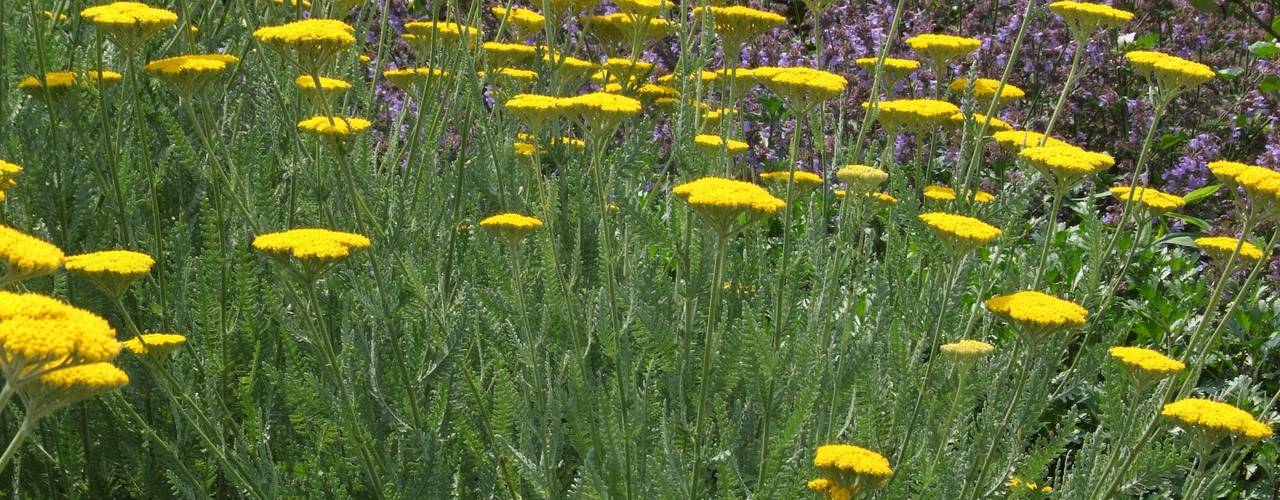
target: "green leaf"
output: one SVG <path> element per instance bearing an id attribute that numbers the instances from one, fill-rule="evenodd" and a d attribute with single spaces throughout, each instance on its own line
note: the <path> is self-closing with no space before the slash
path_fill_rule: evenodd
<path id="1" fill-rule="evenodd" d="M 1240 67 L 1230 67 L 1217 70 L 1218 76 L 1224 79 L 1234 79 L 1238 77 L 1246 71 Z"/>
<path id="2" fill-rule="evenodd" d="M 1189 0 L 1189 2 L 1193 8 L 1207 14 L 1216 14 L 1221 13 L 1221 8 L 1215 0 Z"/>
<path id="3" fill-rule="evenodd" d="M 1137 37 L 1134 40 L 1130 45 L 1131 48 L 1140 50 L 1145 49 L 1151 49 L 1155 47 L 1159 44 L 1160 38 L 1158 33 L 1152 33 L 1147 33 Z"/>
<path id="4" fill-rule="evenodd" d="M 1180 220 L 1188 224 L 1194 225 L 1202 231 L 1210 231 L 1212 227 L 1208 222 L 1200 218 L 1185 214 L 1172 212 L 1165 214 L 1168 217 Z"/>
<path id="5" fill-rule="evenodd" d="M 1222 186 L 1221 184 L 1212 184 L 1197 189 L 1190 192 L 1183 196 L 1186 203 L 1190 204 L 1208 197 L 1220 190 Z"/>
<path id="6" fill-rule="evenodd" d="M 1259 90 L 1263 92 L 1274 93 L 1280 93 L 1280 77 L 1273 75 L 1271 75 L 1264 78 L 1259 84 Z"/>
<path id="7" fill-rule="evenodd" d="M 1259 58 L 1268 59 L 1273 59 L 1280 55 L 1280 45 L 1270 41 L 1258 41 L 1249 45 L 1249 51 Z"/>

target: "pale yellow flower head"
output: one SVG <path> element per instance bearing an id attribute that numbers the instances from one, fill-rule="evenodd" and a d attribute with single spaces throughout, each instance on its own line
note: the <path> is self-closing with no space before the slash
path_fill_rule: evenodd
<path id="1" fill-rule="evenodd" d="M 1066 329 L 1085 325 L 1089 312 L 1075 303 L 1036 291 L 1027 290 L 1010 294 L 993 297 L 985 301 L 986 308 L 1004 319 L 1019 329 L 1034 346 L 1044 335 Z"/>

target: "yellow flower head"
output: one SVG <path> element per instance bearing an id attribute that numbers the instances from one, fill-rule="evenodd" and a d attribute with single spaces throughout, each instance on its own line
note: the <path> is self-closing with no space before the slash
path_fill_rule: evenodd
<path id="1" fill-rule="evenodd" d="M 981 40 L 973 38 L 963 37 L 941 34 L 921 34 L 909 38 L 905 40 L 908 46 L 922 58 L 932 60 L 935 65 L 945 63 L 953 59 L 967 55 L 978 49 L 982 44 Z"/>
<path id="2" fill-rule="evenodd" d="M 365 119 L 356 117 L 330 116 L 317 115 L 299 122 L 297 127 L 301 130 L 327 139 L 338 140 L 344 140 L 366 130 L 371 126 L 371 122 Z"/>
<path id="3" fill-rule="evenodd" d="M 489 9 L 500 23 L 505 21 L 513 30 L 517 38 L 525 38 L 541 31 L 545 26 L 545 17 L 541 14 L 533 10 L 522 8 L 513 8 L 509 9 L 499 6 L 494 6 Z"/>
<path id="4" fill-rule="evenodd" d="M 295 80 L 295 86 L 299 88 L 306 96 L 316 102 L 331 102 L 337 97 L 347 92 L 351 88 L 351 84 L 343 80 L 326 77 L 319 77 L 319 85 L 317 88 L 317 78 L 311 75 L 300 75 Z"/>
<path id="5" fill-rule="evenodd" d="M 715 156 L 725 152 L 730 156 L 734 156 L 746 152 L 749 148 L 748 144 L 741 141 L 730 139 L 726 140 L 720 136 L 708 134 L 699 134 L 694 137 L 694 144 L 698 151 L 709 156 Z"/>
<path id="6" fill-rule="evenodd" d="M 1174 56 L 1154 51 L 1130 51 L 1124 55 L 1132 67 L 1153 85 L 1157 86 L 1161 92 L 1168 94 L 1177 94 L 1193 88 L 1214 78 L 1215 72 L 1208 66 Z"/>
<path id="7" fill-rule="evenodd" d="M 387 70 L 382 74 L 394 85 L 404 90 L 412 92 L 417 92 L 416 87 L 426 85 L 436 79 L 443 78 L 449 76 L 448 72 L 441 69 L 426 67 L 419 67 L 415 68 L 410 68 Z"/>
<path id="8" fill-rule="evenodd" d="M 883 127 L 893 135 L 901 131 L 918 132 L 926 132 L 947 125 L 951 124 L 951 116 L 960 112 L 960 108 L 951 103 L 943 101 L 930 99 L 898 99 L 879 102 L 876 112 L 876 117 Z"/>
<path id="9" fill-rule="evenodd" d="M 826 444 L 818 447 L 813 460 L 813 464 L 827 482 L 826 488 L 837 487 L 857 493 L 876 488 L 884 484 L 894 473 L 887 459 L 881 454 L 858 446 L 847 444 Z"/>
<path id="10" fill-rule="evenodd" d="M 843 93 L 848 83 L 845 78 L 839 75 L 825 71 L 802 67 L 789 67 L 779 71 L 763 83 L 769 90 L 798 107 L 806 108 L 831 99 Z"/>
<path id="11" fill-rule="evenodd" d="M 1011 492 L 1017 492 L 1035 494 L 1047 494 L 1051 493 L 1055 490 L 1048 484 L 1041 485 L 1034 482 L 1028 482 L 1016 477 L 1012 477 L 1007 485 Z"/>
<path id="12" fill-rule="evenodd" d="M 643 61 L 633 61 L 627 58 L 611 57 L 606 60 L 602 70 L 593 75 L 593 80 L 602 83 L 617 83 L 628 89 L 636 87 L 652 73 L 653 64 Z"/>
<path id="13" fill-rule="evenodd" d="M 820 176 L 812 172 L 798 170 L 794 172 L 794 177 L 790 176 L 788 171 L 779 171 L 760 173 L 761 180 L 780 192 L 784 193 L 787 188 L 788 179 L 791 179 L 791 183 L 794 190 L 801 194 L 807 193 L 822 186 L 824 181 Z"/>
<path id="14" fill-rule="evenodd" d="M 506 95 L 524 90 L 537 81 L 539 75 L 534 71 L 512 68 L 496 68 L 489 72 L 479 72 L 479 76 L 487 82 Z"/>
<path id="15" fill-rule="evenodd" d="M 536 59 L 537 49 L 534 45 L 518 43 L 490 42 L 484 42 L 482 46 L 491 67 L 507 67 L 530 68 Z"/>
<path id="16" fill-rule="evenodd" d="M 622 13 L 632 16 L 638 19 L 644 19 L 657 17 L 661 15 L 664 10 L 671 6 L 671 2 L 667 0 L 615 0 L 615 4 L 618 6 Z"/>
<path id="17" fill-rule="evenodd" d="M 1042 141 L 1044 142 L 1043 146 L 1072 146 L 1064 141 L 1053 138 L 1046 138 L 1043 134 L 1027 131 L 1010 130 L 1008 131 L 999 131 L 992 134 L 992 138 L 999 144 L 1006 149 L 1012 152 L 1019 152 L 1025 148 L 1040 146 Z"/>
<path id="18" fill-rule="evenodd" d="M 585 29 L 599 40 L 612 48 L 620 50 L 630 44 L 636 32 L 636 25 L 640 20 L 630 15 L 619 12 L 613 14 L 584 16 L 583 21 Z M 646 27 L 639 32 L 643 43 L 665 37 L 670 33 L 671 24 L 664 19 L 655 17 L 647 20 Z"/>
<path id="19" fill-rule="evenodd" d="M 931 185 L 925 187 L 922 192 L 924 198 L 932 201 L 943 202 L 954 202 L 957 197 L 955 190 L 949 186 L 941 185 Z M 995 195 L 981 190 L 976 190 L 971 194 L 971 201 L 978 203 L 988 204 L 995 201 Z"/>
<path id="20" fill-rule="evenodd" d="M 291 54 L 303 73 L 317 73 L 341 51 L 355 43 L 354 28 L 343 21 L 332 19 L 317 19 L 314 18 L 296 21 L 281 25 L 259 28 L 253 32 L 253 36 L 262 43 L 286 55 Z"/>
<path id="21" fill-rule="evenodd" d="M 888 209 L 897 203 L 897 199 L 889 194 L 881 192 L 876 193 L 871 193 L 867 195 L 880 209 Z"/>
<path id="22" fill-rule="evenodd" d="M 556 97 L 536 94 L 518 94 L 507 100 L 504 106 L 510 113 L 526 123 L 533 130 L 540 130 L 548 123 L 565 115 L 566 109 L 561 104 L 562 99 Z"/>
<path id="23" fill-rule="evenodd" d="M 1251 166 L 1242 170 L 1235 175 L 1235 182 L 1245 191 L 1253 205 L 1265 211 L 1274 211 L 1280 208 L 1280 172 L 1275 171 L 1268 168 L 1257 166 Z"/>
<path id="24" fill-rule="evenodd" d="M 965 339 L 954 343 L 950 343 L 940 346 L 940 352 L 949 357 L 961 361 L 973 361 L 988 356 L 994 351 L 994 347 L 990 344 L 980 341 Z"/>
<path id="25" fill-rule="evenodd" d="M 42 81 L 35 75 L 29 75 L 18 83 L 17 88 L 33 96 L 40 96 L 46 88 L 52 96 L 59 97 L 63 95 L 75 85 L 76 78 L 76 74 L 70 71 L 46 72 Z"/>
<path id="26" fill-rule="evenodd" d="M 1224 265 L 1231 256 L 1236 253 L 1238 246 L 1240 251 L 1236 257 L 1248 265 L 1256 264 L 1263 256 L 1261 249 L 1248 241 L 1243 241 L 1230 237 L 1201 237 L 1193 240 L 1199 249 L 1212 260 Z"/>
<path id="27" fill-rule="evenodd" d="M 671 190 L 674 195 L 687 203 L 722 235 L 728 235 L 732 230 L 732 226 L 739 216 L 745 214 L 751 219 L 772 215 L 785 208 L 786 203 L 755 184 L 729 179 L 714 177 L 705 177 L 676 186 Z"/>
<path id="28" fill-rule="evenodd" d="M 973 79 L 972 84 L 968 78 L 955 79 L 948 88 L 954 93 L 959 94 L 967 93 L 971 85 L 973 95 L 984 109 L 996 95 L 996 91 L 1000 84 L 999 80 L 984 78 Z M 1025 91 L 1018 87 L 1006 82 L 1001 90 L 997 101 L 998 107 L 1004 107 L 1025 97 Z"/>
<path id="29" fill-rule="evenodd" d="M 1102 171 L 1114 165 L 1114 160 L 1109 154 L 1092 152 L 1074 146 L 1064 145 L 1031 146 L 1022 148 L 1018 156 L 1038 170 L 1049 179 L 1063 188 L 1073 186 L 1084 178 Z"/>
<path id="30" fill-rule="evenodd" d="M 17 385 L 51 370 L 87 363 L 110 361 L 118 355 L 121 347 L 115 336 L 115 331 L 106 320 L 88 311 L 71 306 L 59 300 L 36 293 L 13 293 L 0 291 L 0 369 L 11 384 Z"/>
<path id="31" fill-rule="evenodd" d="M 225 54 L 193 54 L 161 59 L 149 63 L 143 68 L 149 73 L 167 83 L 179 96 L 188 97 L 202 91 L 217 77 L 238 61 L 237 57 Z"/>
<path id="32" fill-rule="evenodd" d="M 433 53 L 436 44 L 452 44 L 461 43 L 467 46 L 474 46 L 480 39 L 480 30 L 474 27 L 452 22 L 431 20 L 406 22 L 403 26 L 406 32 L 400 37 L 420 54 L 429 55 Z"/>
<path id="33" fill-rule="evenodd" d="M 721 120 L 727 116 L 736 116 L 738 112 L 736 109 L 724 108 L 713 109 L 705 105 L 701 106 L 702 130 L 707 131 L 719 131 Z"/>
<path id="34" fill-rule="evenodd" d="M 722 7 L 712 6 L 706 8 L 712 20 L 715 32 L 719 35 L 727 52 L 732 56 L 748 41 L 772 29 L 785 24 L 787 19 L 783 16 L 772 12 L 737 5 Z M 700 18 L 706 13 L 702 7 L 698 7 L 693 10 L 694 18 Z"/>
<path id="35" fill-rule="evenodd" d="M 1150 349 L 1138 347 L 1115 346 L 1108 349 L 1109 355 L 1128 371 L 1135 379 L 1144 384 L 1175 375 L 1185 369 L 1185 364 L 1170 358 L 1159 352 Z"/>
<path id="36" fill-rule="evenodd" d="M 625 120 L 640 112 L 642 108 L 640 101 L 628 97 L 602 92 L 595 92 L 558 100 L 558 106 L 572 116 L 576 116 L 585 127 L 590 129 L 597 134 L 610 134 Z"/>
<path id="37" fill-rule="evenodd" d="M 9 284 L 26 279 L 51 273 L 63 266 L 64 254 L 58 247 L 28 235 L 9 227 L 0 225 L 0 259 L 5 263 L 5 273 L 0 278 L 0 284 Z"/>
<path id="38" fill-rule="evenodd" d="M 1121 25 L 1129 21 L 1134 17 L 1133 13 L 1105 5 L 1092 3 L 1072 1 L 1056 1 L 1048 5 L 1049 9 L 1062 17 L 1071 32 L 1076 38 L 1081 40 L 1086 39 L 1096 32 Z"/>
<path id="39" fill-rule="evenodd" d="M 1142 207 L 1153 216 L 1158 216 L 1170 211 L 1179 209 L 1185 206 L 1185 200 L 1180 196 L 1162 192 L 1150 187 L 1140 187 L 1136 189 L 1126 186 L 1115 186 L 1108 190 L 1117 199 L 1127 203 L 1131 200 Z"/>
<path id="40" fill-rule="evenodd" d="M 855 164 L 850 164 L 839 169 L 836 174 L 837 179 L 846 184 L 846 189 L 855 193 L 864 194 L 873 192 L 888 179 L 888 174 L 881 169 L 865 165 Z"/>
<path id="41" fill-rule="evenodd" d="M 176 24 L 178 17 L 174 12 L 149 6 L 140 2 L 121 1 L 103 5 L 91 7 L 81 10 L 81 17 L 92 23 L 115 43 L 128 52 L 136 52 L 147 39 L 161 30 Z"/>
<path id="42" fill-rule="evenodd" d="M 109 250 L 71 256 L 66 258 L 65 267 L 68 272 L 81 276 L 96 285 L 112 298 L 119 298 L 131 283 L 147 275 L 155 264 L 155 260 L 150 256 L 142 253 L 124 250 Z"/>
<path id="43" fill-rule="evenodd" d="M 886 81 L 883 87 L 887 88 L 920 68 L 920 62 L 915 60 L 885 57 L 883 64 L 883 74 Z M 878 57 L 863 57 L 855 60 L 855 64 L 869 73 L 874 73 Z"/>
<path id="44" fill-rule="evenodd" d="M 989 243 L 1002 235 L 1001 230 L 978 219 L 966 216 L 939 212 L 929 212 L 918 216 L 945 244 L 948 249 L 960 252 L 966 252 Z"/>
<path id="45" fill-rule="evenodd" d="M 186 337 L 179 334 L 155 333 L 147 333 L 122 342 L 122 347 L 135 355 L 152 357 L 156 359 L 163 359 L 186 342 Z"/>
<path id="46" fill-rule="evenodd" d="M 1166 404 L 1163 408 L 1161 415 L 1184 429 L 1198 434 L 1212 444 L 1227 437 L 1233 440 L 1255 441 L 1268 438 L 1274 434 L 1269 424 L 1257 420 L 1249 413 L 1230 404 L 1199 398 L 1189 398 Z"/>
<path id="47" fill-rule="evenodd" d="M 23 172 L 23 168 L 19 165 L 0 160 L 0 201 L 4 200 L 4 191 L 16 185 L 16 178 Z"/>
<path id="48" fill-rule="evenodd" d="M 543 222 L 536 218 L 516 213 L 502 213 L 481 220 L 479 224 L 482 228 L 501 235 L 513 242 L 522 239 L 535 230 L 544 226 Z"/>
<path id="49" fill-rule="evenodd" d="M 80 365 L 49 372 L 22 389 L 31 418 L 43 418 L 62 408 L 83 400 L 123 387 L 129 383 L 128 374 L 109 362 L 101 362 Z"/>
<path id="50" fill-rule="evenodd" d="M 570 88 L 577 88 L 599 70 L 599 65 L 591 62 L 544 49 L 543 63 L 548 70 L 555 72 L 563 84 Z"/>
<path id="51" fill-rule="evenodd" d="M 1235 179 L 1240 174 L 1248 170 L 1252 166 L 1243 163 L 1224 160 L 1218 160 L 1207 163 L 1208 168 L 1213 175 L 1226 187 L 1233 190 L 1240 186 Z"/>
<path id="52" fill-rule="evenodd" d="M 1030 343 L 1035 344 L 1044 335 L 1069 328 L 1081 326 L 1087 321 L 1088 311 L 1075 303 L 1036 291 L 1027 290 L 990 298 L 985 301 L 986 308 L 1014 325 L 1027 336 Z"/>
<path id="53" fill-rule="evenodd" d="M 371 241 L 366 237 L 359 234 L 315 228 L 301 228 L 260 235 L 254 238 L 252 244 L 254 248 L 286 264 L 296 260 L 302 267 L 295 270 L 300 272 L 304 278 L 313 279 L 333 265 L 371 246 Z"/>
<path id="54" fill-rule="evenodd" d="M 949 116 L 949 121 L 957 128 L 961 127 L 968 123 L 972 124 L 974 129 L 981 127 L 983 123 L 987 123 L 988 134 L 1013 130 L 1012 125 L 998 118 L 992 117 L 988 123 L 985 114 L 977 113 L 970 115 L 965 115 L 962 111 Z"/>

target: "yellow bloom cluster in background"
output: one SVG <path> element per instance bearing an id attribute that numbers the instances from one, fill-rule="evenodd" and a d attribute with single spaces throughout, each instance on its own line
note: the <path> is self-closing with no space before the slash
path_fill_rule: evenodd
<path id="1" fill-rule="evenodd" d="M 1188 430 L 1202 433 L 1202 438 L 1214 443 L 1223 439 L 1259 440 L 1271 437 L 1274 433 L 1269 425 L 1259 421 L 1246 411 L 1226 403 L 1199 398 L 1188 398 L 1164 405 L 1161 415 L 1175 424 Z"/>
<path id="2" fill-rule="evenodd" d="M 1180 372 L 1185 368 L 1185 364 L 1170 358 L 1159 352 L 1150 349 L 1138 347 L 1116 346 L 1108 349 L 1109 355 L 1126 369 L 1135 378 L 1144 381 L 1154 381 L 1174 375 Z"/>
<path id="3" fill-rule="evenodd" d="M 919 215 L 918 218 L 952 249 L 963 252 L 988 244 L 1004 233 L 999 229 L 978 219 L 962 215 L 939 212 L 930 212 Z"/>

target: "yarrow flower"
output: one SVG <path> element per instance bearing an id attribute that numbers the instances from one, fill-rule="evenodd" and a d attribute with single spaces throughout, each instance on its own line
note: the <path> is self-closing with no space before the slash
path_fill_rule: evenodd
<path id="1" fill-rule="evenodd" d="M 24 171 L 22 166 L 2 160 L 0 160 L 0 201 L 4 200 L 6 191 L 16 185 L 16 178 Z"/>
<path id="2" fill-rule="evenodd" d="M 92 84 L 102 90 L 122 81 L 122 75 L 116 71 L 105 70 L 101 72 L 92 70 L 79 73 L 72 71 L 62 71 L 48 72 L 44 74 L 43 81 L 35 75 L 29 75 L 18 83 L 17 88 L 32 96 L 41 96 L 46 90 L 55 98 L 62 97 L 79 83 L 85 85 Z"/>
<path id="3" fill-rule="evenodd" d="M 873 192 L 888 179 L 888 174 L 880 169 L 864 165 L 854 164 L 843 166 L 837 171 L 836 176 L 841 182 L 845 183 L 847 189 L 855 193 L 864 194 Z"/>
<path id="4" fill-rule="evenodd" d="M 513 115 L 527 124 L 531 130 L 541 130 L 547 124 L 564 115 L 565 110 L 560 103 L 561 99 L 556 97 L 536 94 L 519 94 L 512 97 L 505 102 L 504 107 Z"/>
<path id="5" fill-rule="evenodd" d="M 485 53 L 491 67 L 509 67 L 530 68 L 536 59 L 537 47 L 527 44 L 519 43 L 491 42 L 483 42 L 482 48 Z"/>
<path id="6" fill-rule="evenodd" d="M 666 0 L 615 0 L 615 3 L 623 13 L 638 19 L 645 19 L 657 17 L 667 8 L 672 5 L 670 1 Z"/>
<path id="7" fill-rule="evenodd" d="M 960 112 L 960 108 L 951 103 L 943 101 L 930 99 L 898 99 L 879 102 L 876 111 L 876 118 L 890 134 L 895 134 L 901 131 L 906 131 L 920 133 L 927 132 L 949 124 L 952 116 Z"/>
<path id="8" fill-rule="evenodd" d="M 1115 160 L 1109 154 L 1090 152 L 1071 145 L 1063 144 L 1059 145 L 1033 146 L 1021 148 L 1018 156 L 1035 168 L 1060 189 L 1065 190 L 1075 185 L 1085 178 L 1114 166 Z"/>
<path id="9" fill-rule="evenodd" d="M 891 90 L 895 83 L 899 81 L 920 68 L 920 62 L 916 60 L 886 57 L 882 65 L 885 81 L 883 88 L 887 90 Z M 855 60 L 855 64 L 870 74 L 874 74 L 875 68 L 879 59 L 878 57 L 863 57 Z"/>
<path id="10" fill-rule="evenodd" d="M 35 293 L 13 293 L 0 291 L 0 368 L 8 384 L 16 387 L 49 373 L 78 365 L 110 361 L 116 357 L 121 349 L 114 330 L 106 320 L 90 312 L 67 304 L 54 298 Z"/>
<path id="11" fill-rule="evenodd" d="M 128 374 L 109 362 L 101 362 L 80 365 L 49 372 L 26 386 L 22 391 L 27 408 L 28 414 L 25 418 L 27 422 L 34 422 L 50 415 L 58 410 L 70 405 L 125 386 L 129 383 Z"/>
<path id="12" fill-rule="evenodd" d="M 1194 438 L 1206 447 L 1211 447 L 1224 439 L 1230 439 L 1233 444 L 1241 442 L 1250 442 L 1268 438 L 1274 434 L 1271 426 L 1254 418 L 1251 414 L 1233 405 L 1201 398 L 1189 398 L 1166 404 L 1163 408 L 1161 415 L 1175 424 L 1193 434 Z"/>
<path id="13" fill-rule="evenodd" d="M 919 214 L 918 218 L 930 228 L 938 238 L 944 242 L 947 249 L 960 253 L 966 252 L 987 244 L 999 237 L 1003 234 L 1001 230 L 978 219 L 967 216 L 938 212 Z"/>
<path id="14" fill-rule="evenodd" d="M 351 84 L 343 80 L 334 78 L 324 77 L 319 77 L 311 75 L 300 75 L 295 80 L 295 86 L 299 88 L 308 98 L 317 103 L 330 102 L 339 96 L 350 90 Z"/>
<path id="15" fill-rule="evenodd" d="M 940 346 L 940 352 L 948 357 L 965 362 L 971 362 L 989 355 L 994 351 L 994 347 L 990 344 L 975 340 L 965 339 L 954 343 L 950 343 Z"/>
<path id="16" fill-rule="evenodd" d="M 138 2 L 122 1 L 87 8 L 81 11 L 81 17 L 92 23 L 115 43 L 128 52 L 136 53 L 147 39 L 161 30 L 173 26 L 178 20 L 177 14 L 167 10 L 153 7 Z"/>
<path id="17" fill-rule="evenodd" d="M 334 265 L 371 246 L 371 242 L 367 237 L 358 234 L 317 228 L 301 228 L 259 235 L 252 241 L 252 246 L 259 251 L 288 266 L 306 280 L 312 281 Z M 293 267 L 295 261 L 300 267 Z"/>
<path id="18" fill-rule="evenodd" d="M 371 125 L 370 121 L 362 118 L 354 117 L 332 116 L 317 115 L 299 122 L 297 127 L 302 131 L 307 132 L 325 138 L 338 141 L 348 139 L 359 133 L 368 129 Z"/>
<path id="19" fill-rule="evenodd" d="M 924 198 L 929 200 L 941 202 L 954 202 L 957 198 L 957 193 L 953 188 L 943 185 L 931 185 L 923 188 L 922 193 Z M 981 190 L 976 190 L 970 194 L 970 200 L 977 203 L 989 204 L 995 201 L 995 195 Z"/>
<path id="20" fill-rule="evenodd" d="M 956 58 L 970 54 L 981 46 L 982 42 L 975 38 L 962 37 L 942 34 L 921 34 L 905 39 L 906 44 L 922 58 L 932 60 L 935 67 L 946 63 Z"/>
<path id="21" fill-rule="evenodd" d="M 1087 321 L 1088 311 L 1075 303 L 1036 291 L 1027 290 L 989 298 L 984 303 L 987 309 L 1014 325 L 1027 339 L 1031 345 L 1035 345 L 1045 335 L 1066 329 L 1081 326 Z"/>
<path id="22" fill-rule="evenodd" d="M 311 18 L 281 25 L 259 28 L 253 32 L 254 38 L 287 56 L 292 54 L 292 61 L 297 63 L 303 73 L 320 74 L 323 67 L 327 64 L 341 51 L 355 43 L 354 27 L 340 20 Z"/>
<path id="23" fill-rule="evenodd" d="M 157 333 L 149 333 L 138 336 L 121 343 L 123 348 L 135 355 L 150 357 L 154 359 L 162 360 L 186 342 L 186 337 L 179 334 Z"/>
<path id="24" fill-rule="evenodd" d="M 1062 17 L 1074 37 L 1078 40 L 1086 40 L 1096 32 L 1115 27 L 1130 21 L 1135 15 L 1131 12 L 1100 4 L 1072 1 L 1056 1 L 1048 5 L 1050 10 Z"/>
<path id="25" fill-rule="evenodd" d="M 1268 168 L 1257 166 L 1249 166 L 1235 174 L 1234 179 L 1236 184 L 1244 190 L 1254 208 L 1264 214 L 1274 215 L 1276 211 L 1280 209 L 1280 172 L 1275 171 Z"/>
<path id="26" fill-rule="evenodd" d="M 858 446 L 847 444 L 826 444 L 818 447 L 812 463 L 818 470 L 820 477 L 808 483 L 808 487 L 814 491 L 826 493 L 828 498 L 849 498 L 883 486 L 894 473 L 887 459 L 881 454 Z"/>
<path id="27" fill-rule="evenodd" d="M 398 88 L 411 92 L 416 96 L 419 88 L 428 84 L 433 80 L 449 76 L 449 73 L 445 70 L 429 67 L 417 67 L 413 68 L 394 69 L 384 71 L 383 76 Z"/>
<path id="28" fill-rule="evenodd" d="M 726 152 L 730 156 L 735 156 L 745 152 L 749 149 L 749 145 L 744 142 L 736 140 L 723 138 L 720 136 L 708 134 L 699 134 L 694 137 L 694 145 L 701 153 L 712 156 L 718 155 L 722 152 Z"/>
<path id="29" fill-rule="evenodd" d="M 1143 207 L 1153 218 L 1170 211 L 1182 208 L 1186 203 L 1185 199 L 1180 196 L 1162 192 L 1150 187 L 1143 187 L 1133 188 L 1129 186 L 1115 186 L 1108 190 L 1114 197 L 1127 203 L 1131 201 Z"/>
<path id="30" fill-rule="evenodd" d="M 1115 346 L 1108 349 L 1109 356 L 1118 362 L 1139 384 L 1145 384 L 1175 375 L 1185 369 L 1185 364 L 1170 358 L 1159 352 L 1150 349 L 1138 347 Z"/>
<path id="31" fill-rule="evenodd" d="M 726 60 L 736 61 L 741 48 L 748 41 L 772 29 L 785 24 L 787 19 L 783 16 L 772 12 L 755 9 L 749 7 L 736 5 L 724 7 L 714 6 L 705 8 L 697 7 L 693 9 L 694 18 L 700 18 L 709 13 L 716 33 L 721 37 L 723 47 L 727 55 Z"/>
<path id="32" fill-rule="evenodd" d="M 987 124 L 988 134 L 1014 130 L 1012 125 L 998 118 L 992 117 L 988 120 L 986 115 L 979 113 L 974 113 L 971 115 L 967 115 L 962 112 L 958 112 L 948 117 L 952 125 L 958 128 L 970 123 L 975 131 L 985 123 Z"/>
<path id="33" fill-rule="evenodd" d="M 504 213 L 491 216 L 480 221 L 479 225 L 483 228 L 505 237 L 511 242 L 519 241 L 544 225 L 542 221 L 536 218 L 516 213 Z"/>
<path id="34" fill-rule="evenodd" d="M 5 265 L 5 273 L 0 278 L 0 285 L 6 285 L 30 278 L 51 273 L 62 267 L 65 255 L 58 247 L 9 227 L 0 225 L 0 259 Z"/>
<path id="35" fill-rule="evenodd" d="M 1055 138 L 1047 137 L 1039 133 L 1028 131 L 1009 130 L 1005 131 L 996 132 L 992 134 L 992 139 L 1009 151 L 1017 153 L 1026 148 L 1042 146 L 1048 147 L 1055 146 L 1071 146 L 1070 144 Z"/>
<path id="36" fill-rule="evenodd" d="M 1212 260 L 1223 266 L 1240 247 L 1237 257 L 1249 265 L 1255 264 L 1264 257 L 1261 249 L 1248 241 L 1243 241 L 1230 237 L 1200 237 L 1193 241 L 1199 249 Z"/>
<path id="37" fill-rule="evenodd" d="M 998 105 L 997 109 L 1007 106 L 1025 97 L 1025 91 L 1018 87 L 1006 82 L 1002 89 L 999 80 L 984 78 L 976 78 L 972 82 L 968 79 L 963 78 L 952 81 L 949 87 L 952 93 L 963 94 L 972 89 L 972 94 L 978 101 L 980 106 L 984 108 L 995 98 Z M 1001 88 L 997 98 L 997 88 Z"/>
<path id="38" fill-rule="evenodd" d="M 516 38 L 523 39 L 535 34 L 542 30 L 545 25 L 545 17 L 541 14 L 533 10 L 522 8 L 513 8 L 509 9 L 499 6 L 490 7 L 490 10 L 499 22 L 506 22 L 512 29 Z"/>
<path id="39" fill-rule="evenodd" d="M 762 83 L 775 94 L 803 110 L 838 96 L 843 93 L 848 83 L 846 79 L 839 75 L 825 71 L 801 67 L 784 68 Z"/>
<path id="40" fill-rule="evenodd" d="M 729 179 L 714 177 L 704 177 L 699 179 L 676 186 L 672 190 L 672 194 L 687 203 L 723 237 L 728 235 L 734 230 L 733 225 L 740 215 L 747 215 L 748 223 L 757 219 L 774 214 L 785 208 L 786 203 L 755 184 Z"/>
<path id="41" fill-rule="evenodd" d="M 429 58 L 434 53 L 435 44 L 440 43 L 456 44 L 461 43 L 472 46 L 479 41 L 481 32 L 478 28 L 453 22 L 430 20 L 432 21 L 414 21 L 404 23 L 403 27 L 406 33 L 401 36 L 415 51 Z"/>
<path id="42" fill-rule="evenodd" d="M 1125 56 L 1133 68 L 1153 85 L 1157 87 L 1167 97 L 1187 91 L 1214 78 L 1216 74 L 1209 66 L 1159 52 L 1138 50 L 1127 52 Z"/>
<path id="43" fill-rule="evenodd" d="M 92 283 L 113 299 L 121 297 L 128 286 L 138 279 L 148 275 L 156 261 L 150 256 L 142 253 L 124 250 L 108 250 L 66 257 L 65 267 L 69 273 L 81 276 Z"/>
<path id="44" fill-rule="evenodd" d="M 822 186 L 824 181 L 820 176 L 812 172 L 796 170 L 793 177 L 788 171 L 779 171 L 760 173 L 761 180 L 779 190 L 785 192 L 790 178 L 793 189 L 800 194 L 807 193 Z"/>
<path id="45" fill-rule="evenodd" d="M 237 57 L 226 54 L 196 54 L 171 57 L 150 62 L 143 68 L 149 73 L 165 82 L 181 97 L 189 97 L 202 91 L 217 77 L 238 61 Z"/>
<path id="46" fill-rule="evenodd" d="M 571 115 L 577 117 L 584 127 L 597 137 L 602 137 L 611 134 L 622 122 L 641 111 L 642 107 L 640 101 L 628 97 L 602 92 L 594 92 L 573 97 L 560 99 L 557 106 L 565 110 Z"/>
<path id="47" fill-rule="evenodd" d="M 583 16 L 584 28 L 603 43 L 615 50 L 621 51 L 630 44 L 637 31 L 637 25 L 640 20 L 628 14 L 618 12 L 614 14 Z M 648 19 L 643 29 L 639 30 L 642 43 L 663 38 L 670 33 L 671 25 L 669 21 L 655 17 Z"/>

